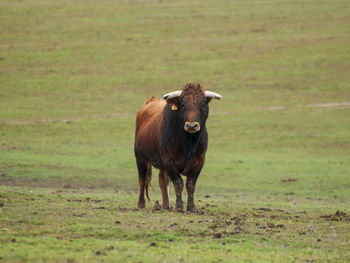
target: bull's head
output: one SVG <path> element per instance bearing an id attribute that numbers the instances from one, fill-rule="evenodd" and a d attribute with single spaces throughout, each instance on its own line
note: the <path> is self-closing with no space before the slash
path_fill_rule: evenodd
<path id="1" fill-rule="evenodd" d="M 184 130 L 191 134 L 199 132 L 201 130 L 201 126 L 204 126 L 209 112 L 208 104 L 211 99 L 221 99 L 221 95 L 210 91 L 205 91 L 200 85 L 196 83 L 194 84 L 190 83 L 185 85 L 184 89 L 165 94 L 162 98 L 166 99 L 167 103 L 171 105 L 172 110 L 177 111 L 181 120 L 183 121 Z"/>

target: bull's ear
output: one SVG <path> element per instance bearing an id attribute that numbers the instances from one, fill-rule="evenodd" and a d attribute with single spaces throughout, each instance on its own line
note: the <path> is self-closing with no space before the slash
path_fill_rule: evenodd
<path id="1" fill-rule="evenodd" d="M 177 110 L 178 110 L 180 103 L 180 99 L 178 96 L 177 98 L 167 99 L 166 102 L 171 105 L 172 110 L 176 111 Z"/>
<path id="2" fill-rule="evenodd" d="M 163 96 L 164 99 L 166 99 L 167 103 L 171 105 L 172 110 L 178 110 L 178 109 L 180 102 L 180 98 L 179 98 L 182 92 L 181 90 L 177 91 L 176 91 L 168 93 Z"/>

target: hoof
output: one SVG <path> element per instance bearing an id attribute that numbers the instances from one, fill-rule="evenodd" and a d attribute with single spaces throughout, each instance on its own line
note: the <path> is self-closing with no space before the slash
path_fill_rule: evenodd
<path id="1" fill-rule="evenodd" d="M 196 208 L 194 207 L 187 207 L 187 211 L 193 213 L 195 213 L 196 212 Z"/>
<path id="2" fill-rule="evenodd" d="M 183 206 L 182 202 L 176 202 L 175 209 L 178 210 L 183 210 Z"/>
<path id="3" fill-rule="evenodd" d="M 171 211 L 173 208 L 172 206 L 163 206 L 161 207 L 165 210 Z"/>
<path id="4" fill-rule="evenodd" d="M 140 209 L 144 209 L 145 207 L 145 203 L 138 203 L 138 208 Z"/>

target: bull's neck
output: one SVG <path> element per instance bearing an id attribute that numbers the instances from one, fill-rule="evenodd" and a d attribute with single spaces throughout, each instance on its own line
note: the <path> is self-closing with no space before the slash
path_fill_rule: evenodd
<path id="1" fill-rule="evenodd" d="M 195 153 L 201 138 L 202 130 L 200 130 L 200 131 L 194 134 L 188 134 L 188 133 L 184 131 L 184 142 L 183 147 L 186 154 L 186 159 L 188 164 L 191 161 L 192 157 Z"/>

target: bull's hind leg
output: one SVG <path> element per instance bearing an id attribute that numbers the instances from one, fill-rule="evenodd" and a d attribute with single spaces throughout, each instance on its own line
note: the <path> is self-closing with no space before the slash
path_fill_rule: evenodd
<path id="1" fill-rule="evenodd" d="M 138 204 L 138 208 L 145 208 L 145 191 L 148 198 L 149 200 L 148 193 L 148 188 L 150 184 L 151 176 L 151 165 L 143 160 L 137 159 L 137 165 L 139 177 L 139 182 L 140 190 Z"/>
<path id="2" fill-rule="evenodd" d="M 159 173 L 159 185 L 161 189 L 162 195 L 162 205 L 163 209 L 170 209 L 169 194 L 169 178 L 165 171 L 164 170 L 160 170 Z"/>

